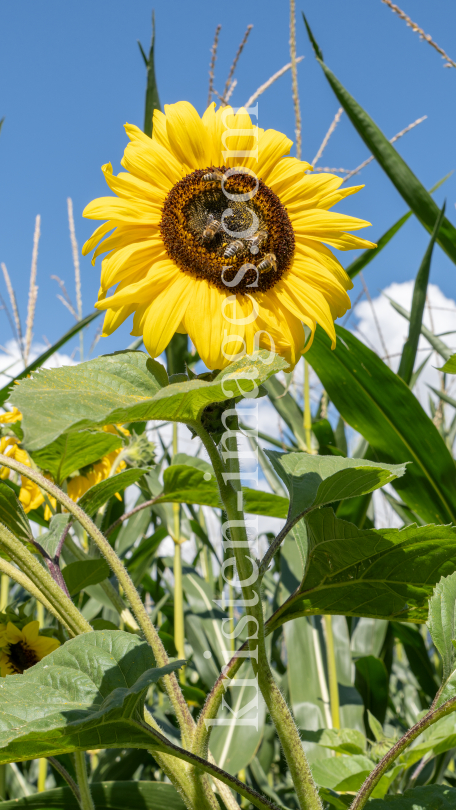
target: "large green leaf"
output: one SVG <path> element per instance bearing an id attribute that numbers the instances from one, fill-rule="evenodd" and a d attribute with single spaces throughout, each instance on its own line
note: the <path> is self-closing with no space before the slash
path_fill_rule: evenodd
<path id="1" fill-rule="evenodd" d="M 99 460 L 104 456 L 122 446 L 122 440 L 120 436 L 102 431 L 97 432 L 91 431 L 83 431 L 76 433 L 65 434 L 49 445 L 31 454 L 34 461 L 38 467 L 49 472 L 58 484 L 75 471 L 92 464 Z"/>
<path id="2" fill-rule="evenodd" d="M 323 61 L 321 53 L 314 39 L 313 44 L 317 59 L 321 66 L 329 83 L 341 105 L 359 134 L 377 161 L 413 212 L 428 231 L 432 232 L 439 215 L 439 209 L 429 193 L 414 174 L 406 163 L 372 119 L 348 92 Z M 456 230 L 450 221 L 444 217 L 437 239 L 438 243 L 451 259 L 456 263 Z"/>
<path id="3" fill-rule="evenodd" d="M 215 475 L 204 468 L 181 464 L 174 464 L 164 470 L 164 494 L 157 499 L 156 503 L 163 503 L 172 502 L 205 505 L 220 508 L 222 505 Z M 245 512 L 281 518 L 286 517 L 288 509 L 288 499 L 266 492 L 243 488 Z M 208 470 L 211 468 L 207 465 Z"/>
<path id="4" fill-rule="evenodd" d="M 59 340 L 40 355 L 12 380 L 0 390 L 0 406 L 3 405 L 14 388 L 15 382 L 28 377 L 33 371 L 41 367 L 54 353 L 95 319 L 100 316 L 101 312 L 97 311 L 90 314 L 80 321 L 79 321 L 59 339 Z"/>
<path id="5" fill-rule="evenodd" d="M 129 486 L 138 482 L 148 471 L 146 468 L 139 468 L 131 467 L 111 477 L 99 482 L 86 491 L 79 501 L 79 505 L 89 514 L 93 514 L 105 503 L 113 496 Z"/>
<path id="6" fill-rule="evenodd" d="M 286 361 L 277 355 L 268 366 L 269 352 L 262 350 L 231 364 L 212 381 L 196 379 L 169 385 L 164 367 L 145 353 L 126 351 L 104 356 L 76 366 L 42 371 L 30 379 L 23 380 L 14 390 L 11 399 L 23 414 L 24 442 L 28 450 L 37 450 L 49 444 L 65 432 L 102 425 L 162 419 L 169 421 L 195 421 L 207 405 L 252 392 L 273 374 L 286 367 Z"/>
<path id="7" fill-rule="evenodd" d="M 338 342 L 335 350 L 331 352 L 330 343 L 319 327 L 307 357 L 342 417 L 368 441 L 378 461 L 397 464 L 411 461 L 404 476 L 392 482 L 404 502 L 427 522 L 446 523 L 456 521 L 456 468 L 452 457 L 439 432 L 407 385 L 371 350 L 364 345 L 352 334 L 341 327 L 336 327 Z"/>
<path id="8" fill-rule="evenodd" d="M 268 624 L 269 631 L 288 620 L 302 615 L 337 614 L 416 622 L 424 622 L 427 618 L 427 602 L 440 575 L 453 573 L 456 568 L 456 527 L 444 526 L 408 526 L 402 529 L 360 530 L 354 525 L 336 518 L 331 508 L 324 508 L 310 513 L 306 520 L 308 528 L 308 550 L 306 570 L 301 585 L 271 618 Z"/>
<path id="9" fill-rule="evenodd" d="M 454 810 L 456 803 L 456 789 L 445 785 L 433 784 L 411 790 L 407 790 L 403 795 L 388 796 L 381 800 L 376 799 L 372 800 L 368 803 L 369 810 Z"/>
<path id="10" fill-rule="evenodd" d="M 59 513 L 52 516 L 49 525 L 49 530 L 38 536 L 38 541 L 40 546 L 52 560 L 55 558 L 63 533 L 67 526 L 71 516 L 66 513 Z"/>
<path id="11" fill-rule="evenodd" d="M 149 807 L 155 810 L 185 810 L 185 804 L 173 786 L 164 782 L 142 781 L 116 781 L 112 782 L 99 782 L 91 783 L 90 788 L 93 800 L 97 810 L 144 810 Z M 60 787 L 10 801 L 0 802 L 0 810 L 51 810 L 80 810 L 80 806 L 69 787 Z"/>
<path id="12" fill-rule="evenodd" d="M 13 534 L 18 539 L 29 542 L 33 536 L 29 522 L 22 506 L 15 493 L 6 483 L 0 482 L 0 523 L 3 523 Z"/>
<path id="13" fill-rule="evenodd" d="M 334 456 L 317 456 L 304 453 L 282 453 L 268 450 L 266 453 L 277 473 L 285 484 L 290 495 L 290 506 L 288 518 L 290 521 L 314 508 L 341 500 L 367 494 L 391 482 L 405 473 L 405 465 L 395 465 L 381 464 L 363 459 L 357 459 Z"/>
<path id="14" fill-rule="evenodd" d="M 99 631 L 82 635 L 71 640 L 21 675 L 13 675 L 4 679 L 0 693 L 0 762 L 20 761 L 37 757 L 93 748 L 128 747 L 155 747 L 154 739 L 141 725 L 143 704 L 149 686 L 164 675 L 178 668 L 182 662 L 176 662 L 159 669 L 155 667 L 151 648 L 136 636 L 120 631 Z"/>
<path id="15" fill-rule="evenodd" d="M 456 354 L 452 354 L 451 356 L 445 364 L 439 370 L 444 372 L 445 373 L 456 374 Z"/>

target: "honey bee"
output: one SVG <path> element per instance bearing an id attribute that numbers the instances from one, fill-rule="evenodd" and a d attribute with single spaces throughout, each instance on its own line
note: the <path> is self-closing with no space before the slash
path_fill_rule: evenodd
<path id="1" fill-rule="evenodd" d="M 220 222 L 211 214 L 209 214 L 206 225 L 203 231 L 202 236 L 203 240 L 211 241 L 214 237 L 220 230 L 222 226 Z"/>
<path id="2" fill-rule="evenodd" d="M 232 258 L 242 250 L 246 249 L 245 248 L 244 242 L 238 239 L 230 243 L 224 252 L 224 258 Z"/>
<path id="3" fill-rule="evenodd" d="M 212 181 L 216 181 L 221 182 L 224 176 L 224 174 L 218 170 L 215 170 L 215 171 L 205 174 L 202 179 L 206 182 Z"/>
<path id="4" fill-rule="evenodd" d="M 260 272 L 264 272 L 272 270 L 277 270 L 277 261 L 276 257 L 274 253 L 268 253 L 260 263 L 257 268 Z"/>
<path id="5" fill-rule="evenodd" d="M 250 239 L 250 252 L 253 254 L 257 254 L 267 239 L 268 233 L 263 230 L 258 230 Z"/>

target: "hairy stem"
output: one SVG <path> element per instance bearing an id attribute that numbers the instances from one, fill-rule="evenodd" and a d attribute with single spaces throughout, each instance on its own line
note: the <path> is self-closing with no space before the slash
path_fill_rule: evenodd
<path id="1" fill-rule="evenodd" d="M 81 801 L 79 789 L 76 783 L 63 765 L 54 757 L 51 756 L 47 758 L 52 767 L 58 772 L 67 783 L 69 787 L 72 791 L 79 804 Z"/>
<path id="2" fill-rule="evenodd" d="M 26 590 L 56 618 L 60 622 L 64 625 L 70 635 L 75 635 L 67 624 L 63 615 L 57 610 L 53 606 L 44 595 L 40 589 L 36 587 L 29 577 L 10 563 L 0 557 L 0 570 L 4 576 L 13 580 Z"/>
<path id="3" fill-rule="evenodd" d="M 95 806 L 92 799 L 88 778 L 85 757 L 86 756 L 84 751 L 74 751 L 75 763 L 75 767 L 80 797 L 81 810 L 95 810 Z"/>
<path id="4" fill-rule="evenodd" d="M 23 571 L 27 571 L 27 577 L 41 594 L 46 597 L 47 603 L 53 606 L 53 614 L 58 614 L 59 621 L 63 621 L 73 635 L 92 631 L 93 629 L 80 613 L 71 600 L 63 591 L 28 549 L 4 526 L 0 523 L 0 543 L 7 550 L 10 557 Z M 30 469 L 24 465 L 24 469 Z M 41 603 L 44 598 L 40 598 Z"/>
<path id="5" fill-rule="evenodd" d="M 146 639 L 153 651 L 157 667 L 164 667 L 169 661 L 166 651 L 156 629 L 150 620 L 142 601 L 126 569 L 106 538 L 86 513 L 64 492 L 38 472 L 0 453 L 0 464 L 12 469 L 33 481 L 42 489 L 56 499 L 71 514 L 78 520 L 99 549 L 115 574 L 129 602 Z M 177 716 L 181 730 L 184 747 L 190 747 L 195 724 L 184 698 L 176 677 L 174 673 L 163 677 L 163 683 Z M 51 577 L 47 575 L 52 583 L 57 588 Z"/>
<path id="6" fill-rule="evenodd" d="M 261 584 L 256 561 L 250 556 L 250 552 L 242 507 L 242 493 L 236 435 L 234 431 L 226 431 L 224 445 L 227 449 L 226 456 L 230 463 L 228 469 L 224 464 L 211 437 L 199 423 L 193 423 L 192 427 L 201 439 L 210 457 L 218 483 L 221 496 L 228 519 L 231 539 L 227 547 L 233 549 L 244 598 L 249 607 L 249 614 L 257 627 L 257 633 L 253 633 L 249 639 L 252 666 L 257 677 L 259 686 L 276 729 L 285 755 L 301 808 L 305 810 L 321 810 L 322 806 L 301 741 L 299 733 L 282 693 L 277 685 L 270 667 L 265 646 L 264 621 L 261 597 Z"/>
<path id="7" fill-rule="evenodd" d="M 432 725 L 438 720 L 456 710 L 456 698 L 452 698 L 437 709 L 431 709 L 420 721 L 407 731 L 405 735 L 390 749 L 367 778 L 363 784 L 351 805 L 349 810 L 362 810 L 367 803 L 371 794 L 383 775 L 402 752 L 425 730 Z"/>

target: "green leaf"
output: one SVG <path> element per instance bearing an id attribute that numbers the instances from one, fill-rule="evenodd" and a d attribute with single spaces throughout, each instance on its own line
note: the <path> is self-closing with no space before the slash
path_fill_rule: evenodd
<path id="1" fill-rule="evenodd" d="M 110 570 L 108 565 L 104 559 L 88 559 L 88 560 L 71 563 L 63 568 L 62 573 L 70 595 L 72 596 L 89 586 L 97 584 L 110 577 Z"/>
<path id="2" fill-rule="evenodd" d="M 320 52 L 316 50 L 317 60 L 320 64 L 331 87 L 355 128 L 375 158 L 410 208 L 427 230 L 431 233 L 439 216 L 439 210 L 433 199 L 396 150 L 372 119 L 347 91 L 331 71 L 324 63 Z M 444 217 L 437 240 L 437 242 L 452 260 L 456 264 L 456 228 Z M 313 48 L 318 48 L 312 35 Z M 311 36 L 310 28 L 305 20 L 309 36 Z"/>
<path id="3" fill-rule="evenodd" d="M 456 805 L 456 789 L 443 785 L 434 784 L 405 791 L 404 795 L 388 796 L 381 800 L 376 799 L 370 800 L 368 804 L 369 810 L 453 810 Z"/>
<path id="4" fill-rule="evenodd" d="M 412 379 L 420 335 L 423 316 L 426 299 L 432 257 L 435 241 L 438 235 L 443 218 L 445 209 L 445 202 L 436 223 L 428 247 L 424 256 L 416 277 L 415 282 L 412 300 L 411 314 L 408 338 L 404 344 L 398 371 L 398 374 L 409 386 Z"/>
<path id="5" fill-rule="evenodd" d="M 154 661 L 151 649 L 134 635 L 120 631 L 95 631 L 72 639 L 21 675 L 12 675 L 2 681 L 0 692 L 0 713 L 2 720 L 0 735 L 0 762 L 4 763 L 94 748 L 130 747 L 153 748 L 157 745 L 147 728 L 141 725 L 143 705 L 149 685 L 164 675 L 179 668 L 182 662 L 175 662 L 162 668 L 153 668 Z"/>
<path id="6" fill-rule="evenodd" d="M 306 355 L 332 401 L 343 418 L 369 442 L 378 461 L 397 464 L 412 461 L 404 476 L 392 482 L 404 502 L 427 522 L 444 523 L 456 522 L 456 470 L 453 459 L 442 437 L 409 388 L 375 353 L 365 346 L 353 335 L 341 327 L 336 327 L 338 338 L 336 350 L 331 351 L 329 340 L 318 327 L 312 347 Z"/>
<path id="7" fill-rule="evenodd" d="M 3 523 L 13 534 L 17 538 L 25 542 L 29 542 L 33 538 L 33 534 L 28 519 L 18 498 L 11 488 L 6 484 L 0 481 L 0 523 Z"/>
<path id="8" fill-rule="evenodd" d="M 15 387 L 15 382 L 28 377 L 33 371 L 41 367 L 54 353 L 95 319 L 100 316 L 101 312 L 97 311 L 87 316 L 83 319 L 79 321 L 69 330 L 53 345 L 39 356 L 12 380 L 0 390 L 0 407 L 4 404 Z"/>
<path id="9" fill-rule="evenodd" d="M 76 366 L 50 370 L 41 370 L 38 374 L 14 387 L 12 399 L 23 414 L 24 442 L 29 451 L 40 449 L 49 444 L 64 433 L 103 425 L 162 419 L 169 421 L 191 422 L 197 420 L 207 405 L 235 397 L 254 393 L 260 384 L 278 371 L 286 367 L 286 361 L 277 355 L 268 366 L 269 351 L 261 350 L 232 364 L 212 381 L 198 379 L 169 385 L 165 368 L 144 353 L 127 351 L 104 356 Z"/>
<path id="10" fill-rule="evenodd" d="M 377 240 L 377 247 L 373 249 L 367 249 L 360 254 L 345 270 L 348 276 L 352 279 L 368 265 L 389 242 L 407 221 L 412 216 L 413 212 L 409 211 L 404 215 L 389 229 Z M 454 172 L 450 172 L 431 188 L 429 192 L 430 194 L 437 190 Z"/>
<path id="11" fill-rule="evenodd" d="M 456 353 L 451 355 L 451 356 L 444 365 L 439 370 L 445 373 L 456 374 Z"/>
<path id="12" fill-rule="evenodd" d="M 138 482 L 142 476 L 148 472 L 147 468 L 129 468 L 121 472 L 96 484 L 86 491 L 79 501 L 79 506 L 83 509 L 90 515 L 94 514 L 105 503 L 113 496 L 127 487 Z"/>
<path id="13" fill-rule="evenodd" d="M 335 758 L 320 760 L 313 766 L 312 771 L 313 776 L 318 785 L 338 791 L 347 791 L 354 792 L 358 790 L 375 766 L 374 762 L 364 755 L 355 755 L 349 756 L 341 755 Z"/>
<path id="14" fill-rule="evenodd" d="M 366 712 L 366 719 L 368 711 L 383 725 L 385 718 L 388 704 L 389 686 L 389 679 L 386 667 L 382 660 L 371 655 L 360 658 L 355 661 L 356 672 L 355 685 L 362 697 Z"/>
<path id="15" fill-rule="evenodd" d="M 456 572 L 440 579 L 429 602 L 429 615 L 428 626 L 433 642 L 441 657 L 443 665 L 442 682 L 444 689 L 444 700 L 454 695 L 456 684 L 448 684 L 455 671 L 456 653 L 454 642 L 456 638 Z"/>
<path id="16" fill-rule="evenodd" d="M 339 729 L 320 729 L 316 731 L 311 731 L 305 730 L 300 733 L 303 740 L 316 743 L 320 746 L 340 753 L 356 755 L 364 754 L 366 750 L 366 739 L 363 733 L 358 730 L 349 728 L 343 728 Z"/>
<path id="17" fill-rule="evenodd" d="M 49 530 L 40 535 L 37 539 L 40 545 L 49 556 L 52 559 L 54 559 L 63 533 L 70 519 L 70 514 L 57 514 L 52 516 L 49 525 Z"/>
<path id="18" fill-rule="evenodd" d="M 293 453 L 283 454 L 269 449 L 266 453 L 277 473 L 285 484 L 290 495 L 290 505 L 288 520 L 293 520 L 314 508 L 340 500 L 367 494 L 403 475 L 405 471 L 405 465 L 392 465 L 380 464 L 363 459 L 311 455 L 303 453 Z"/>
<path id="19" fill-rule="evenodd" d="M 82 431 L 77 433 L 65 434 L 49 445 L 31 454 L 34 461 L 40 469 L 49 471 L 58 484 L 63 481 L 72 473 L 96 462 L 106 455 L 123 446 L 120 436 L 102 431 L 97 432 L 91 431 Z"/>
<path id="20" fill-rule="evenodd" d="M 165 469 L 163 476 L 164 482 L 164 494 L 157 499 L 156 504 L 172 502 L 205 505 L 221 508 L 222 504 L 214 472 L 209 472 L 212 468 L 205 462 L 198 460 L 202 464 L 198 468 L 187 464 L 173 464 Z M 286 517 L 288 509 L 288 499 L 267 492 L 244 488 L 244 507 L 246 512 L 250 513 L 282 518 Z"/>
<path id="21" fill-rule="evenodd" d="M 394 635 L 401 643 L 404 648 L 411 670 L 418 682 L 420 687 L 430 702 L 432 701 L 438 689 L 438 684 L 436 680 L 434 671 L 425 642 L 421 633 L 410 624 L 396 622 L 392 622 L 391 625 Z"/>
<path id="22" fill-rule="evenodd" d="M 144 133 L 150 137 L 152 136 L 153 120 L 153 111 L 156 109 L 161 110 L 155 74 L 154 54 L 155 40 L 155 15 L 152 11 L 152 37 L 148 58 L 145 54 L 140 43 L 138 42 L 139 47 L 145 63 L 147 72 L 147 80 L 146 89 L 145 108 Z"/>
<path id="23" fill-rule="evenodd" d="M 113 782 L 91 782 L 90 787 L 91 794 L 97 810 L 144 810 L 144 808 L 153 808 L 153 810 L 185 810 L 185 804 L 173 786 L 164 782 L 142 781 L 118 781 Z M 53 808 L 57 810 L 80 810 L 80 806 L 69 787 L 60 787 L 10 801 L 0 802 L 0 810 L 49 810 Z"/>
<path id="24" fill-rule="evenodd" d="M 402 529 L 360 530 L 352 524 L 339 520 L 329 507 L 311 512 L 306 519 L 308 530 L 308 553 L 306 569 L 303 580 L 297 591 L 278 609 L 268 622 L 268 631 L 297 616 L 326 614 L 360 616 L 416 622 L 426 622 L 428 600 L 441 573 L 453 573 L 456 568 L 456 526 L 408 526 Z"/>
<path id="25" fill-rule="evenodd" d="M 270 400 L 274 407 L 290 429 L 295 437 L 298 445 L 302 450 L 306 448 L 305 434 L 303 422 L 303 413 L 296 401 L 286 389 L 284 385 L 275 377 L 271 377 L 265 384 Z"/>

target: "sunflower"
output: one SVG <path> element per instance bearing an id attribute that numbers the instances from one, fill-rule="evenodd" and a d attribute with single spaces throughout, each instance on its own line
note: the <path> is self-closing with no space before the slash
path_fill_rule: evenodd
<path id="1" fill-rule="evenodd" d="M 117 196 L 94 199 L 84 210 L 84 217 L 105 221 L 84 245 L 84 256 L 95 248 L 92 262 L 103 253 L 98 309 L 106 311 L 103 333 L 107 337 L 133 313 L 133 335 L 142 335 L 146 349 L 152 357 L 160 356 L 175 332 L 188 334 L 208 369 L 222 368 L 237 357 L 260 348 L 272 349 L 286 358 L 291 368 L 310 346 L 318 322 L 336 344 L 334 321 L 351 306 L 347 292 L 353 284 L 327 245 L 343 250 L 371 247 L 375 245 L 345 231 L 360 229 L 371 223 L 327 210 L 340 200 L 358 191 L 362 186 L 340 189 L 342 178 L 329 174 L 308 174 L 312 166 L 288 155 L 293 142 L 280 132 L 257 128 L 243 108 L 236 115 L 230 106 L 216 110 L 213 102 L 201 118 L 189 102 L 164 106 L 166 114 L 154 110 L 152 139 L 132 124 L 125 127 L 130 140 L 121 162 L 126 171 L 114 176 L 111 163 L 101 167 L 108 185 Z M 310 330 L 307 341 L 303 324 Z M 116 284 L 116 290 L 108 297 L 109 290 Z"/>
<path id="2" fill-rule="evenodd" d="M 31 621 L 21 629 L 11 622 L 0 625 L 0 675 L 3 677 L 10 674 L 21 674 L 60 646 L 60 642 L 53 638 L 39 635 L 39 621 Z"/>
<path id="3" fill-rule="evenodd" d="M 67 484 L 67 492 L 70 498 L 75 502 L 91 487 L 110 476 L 114 467 L 119 472 L 126 468 L 126 462 L 117 459 L 123 448 L 117 448 L 83 471 L 68 479 Z M 19 500 L 22 504 L 26 513 L 39 508 L 45 501 L 45 497 L 38 485 L 25 476 L 21 476 L 21 486 L 19 496 Z M 19 439 L 11 436 L 0 437 L 0 453 L 5 454 L 31 468 L 31 461 L 27 452 L 19 446 Z M 13 410 L 0 415 L 0 424 L 11 424 L 22 419 L 22 413 L 15 407 Z M 104 431 L 116 434 L 120 432 L 125 436 L 130 436 L 129 431 L 121 426 L 111 426 L 103 426 Z M 7 479 L 11 472 L 8 467 L 0 467 L 0 479 Z M 46 503 L 44 514 L 45 519 L 49 520 L 52 515 L 50 508 Z M 48 498 L 55 510 L 56 500 L 50 496 Z M 44 477 L 51 478 L 46 472 Z M 120 498 L 120 494 L 116 493 L 116 497 Z"/>

